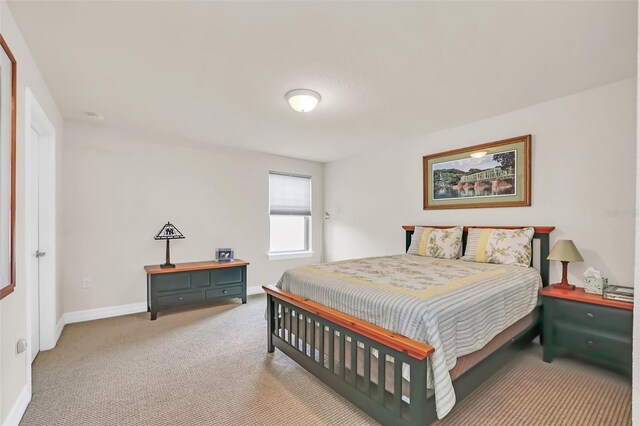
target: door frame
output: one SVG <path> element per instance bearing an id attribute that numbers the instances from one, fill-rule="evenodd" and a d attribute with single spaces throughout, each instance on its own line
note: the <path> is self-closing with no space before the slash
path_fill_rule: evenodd
<path id="1" fill-rule="evenodd" d="M 33 176 L 33 172 L 42 165 L 40 173 L 45 175 L 47 184 L 45 188 L 40 187 L 40 192 L 46 194 L 40 200 L 46 204 L 45 211 L 49 212 L 46 218 L 41 219 L 39 232 L 48 243 L 46 247 L 48 262 L 40 267 L 41 272 L 39 289 L 40 293 L 40 313 L 39 317 L 40 337 L 40 350 L 47 350 L 55 347 L 59 334 L 57 327 L 57 280 L 56 261 L 57 257 L 56 218 L 56 151 L 57 144 L 55 128 L 29 88 L 25 89 L 25 126 L 24 130 L 25 140 L 24 146 L 25 154 L 25 194 L 29 194 L 39 189 L 28 176 Z M 27 139 L 27 131 L 31 126 L 39 134 L 40 156 L 44 155 L 45 161 L 39 161 L 39 164 L 33 164 L 31 152 L 33 148 Z M 33 326 L 31 322 L 31 303 L 32 299 L 31 286 L 26 284 L 26 315 L 27 335 L 30 339 Z M 34 253 L 29 252 L 28 244 L 25 244 L 25 277 L 29 276 L 30 269 L 37 260 Z M 28 221 L 31 215 L 29 203 L 25 203 L 25 240 L 27 243 L 33 230 Z M 26 352 L 27 368 L 27 384 L 31 392 L 31 345 L 28 343 Z"/>

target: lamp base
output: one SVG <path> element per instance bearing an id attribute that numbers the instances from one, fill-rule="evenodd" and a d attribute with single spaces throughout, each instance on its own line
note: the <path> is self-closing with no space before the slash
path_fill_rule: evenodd
<path id="1" fill-rule="evenodd" d="M 557 289 L 566 290 L 570 290 L 568 291 L 575 290 L 575 285 L 570 284 L 566 283 L 554 283 L 556 284 L 552 284 L 551 286 Z"/>
<path id="2" fill-rule="evenodd" d="M 562 278 L 560 283 L 553 284 L 552 286 L 557 289 L 570 291 L 575 290 L 575 285 L 569 284 L 567 277 L 568 261 L 561 261 L 562 265 Z"/>
<path id="3" fill-rule="evenodd" d="M 175 268 L 175 265 L 170 262 L 170 246 L 169 244 L 170 240 L 168 239 L 166 239 L 166 259 L 164 264 L 163 264 L 159 266 L 163 269 L 168 268 Z"/>

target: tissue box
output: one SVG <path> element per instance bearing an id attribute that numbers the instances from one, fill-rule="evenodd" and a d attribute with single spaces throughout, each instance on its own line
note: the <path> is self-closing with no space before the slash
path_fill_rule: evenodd
<path id="1" fill-rule="evenodd" d="M 585 277 L 585 286 L 584 288 L 585 292 L 589 293 L 602 295 L 604 287 L 608 285 L 608 278 Z"/>

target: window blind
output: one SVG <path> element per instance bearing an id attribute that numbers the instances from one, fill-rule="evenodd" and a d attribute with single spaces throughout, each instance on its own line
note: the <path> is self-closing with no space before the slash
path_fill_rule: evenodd
<path id="1" fill-rule="evenodd" d="M 305 176 L 289 175 L 280 173 L 270 172 L 269 177 L 269 215 L 286 215 L 311 216 L 311 176 Z"/>

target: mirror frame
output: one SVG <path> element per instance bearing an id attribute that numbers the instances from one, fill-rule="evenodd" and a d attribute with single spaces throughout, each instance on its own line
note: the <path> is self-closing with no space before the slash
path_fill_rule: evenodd
<path id="1" fill-rule="evenodd" d="M 11 102 L 11 169 L 10 173 L 11 177 L 11 183 L 10 230 L 10 260 L 11 270 L 9 283 L 0 283 L 0 300 L 14 291 L 15 287 L 15 216 L 16 191 L 15 189 L 16 183 L 16 132 L 17 118 L 16 114 L 17 78 L 17 66 L 15 58 L 1 34 L 0 35 L 0 45 L 12 63 Z"/>

